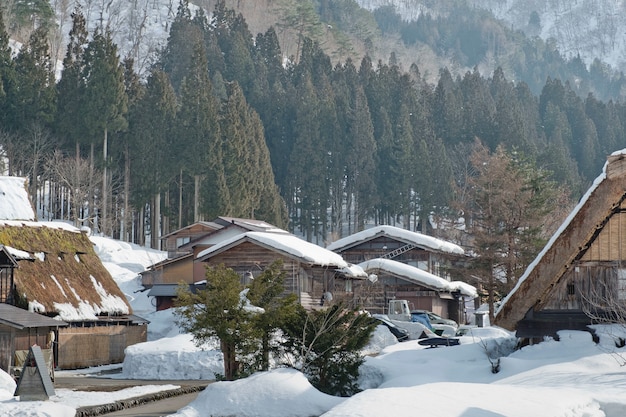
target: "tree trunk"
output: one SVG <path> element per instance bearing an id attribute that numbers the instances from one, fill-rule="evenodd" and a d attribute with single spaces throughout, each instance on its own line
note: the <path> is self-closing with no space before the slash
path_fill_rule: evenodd
<path id="1" fill-rule="evenodd" d="M 74 212 L 74 224 L 78 227 L 82 226 L 82 222 L 79 222 L 79 218 L 81 217 L 81 213 L 79 212 L 78 197 L 78 189 L 71 190 L 71 192 L 73 197 L 72 200 L 73 208 Z M 75 182 L 77 188 L 80 181 L 80 176 L 78 167 L 80 162 L 80 144 L 77 140 L 75 146 L 76 147 L 75 154 L 76 152 L 75 159 L 76 157 Z"/>
<path id="2" fill-rule="evenodd" d="M 108 142 L 108 131 L 106 126 L 104 130 L 103 151 L 103 156 L 104 164 L 103 164 L 101 202 L 101 224 L 102 232 L 106 234 L 110 233 L 108 225 L 108 198 L 107 175 L 107 170 L 108 148 L 107 150 Z"/>
<path id="3" fill-rule="evenodd" d="M 221 349 L 223 354 L 224 366 L 224 376 L 225 380 L 230 381 L 234 380 L 237 374 L 238 369 L 238 364 L 236 360 L 235 350 L 234 346 L 221 340 L 220 341 Z"/>
<path id="4" fill-rule="evenodd" d="M 159 241 L 160 233 L 160 220 L 161 214 L 160 209 L 161 201 L 161 193 L 156 193 L 154 199 L 153 206 L 151 212 L 151 235 L 150 242 L 151 240 L 150 248 L 160 249 Z"/>
<path id="5" fill-rule="evenodd" d="M 194 223 L 199 221 L 200 219 L 199 207 L 200 193 L 200 176 L 195 174 L 194 179 Z"/>
<path id="6" fill-rule="evenodd" d="M 182 215 L 183 209 L 182 211 L 183 199 L 182 195 L 183 189 L 183 172 L 181 167 L 180 171 L 179 182 L 179 204 L 178 208 L 179 212 L 178 221 L 178 229 L 182 229 Z"/>
<path id="7" fill-rule="evenodd" d="M 130 152 L 128 143 L 126 143 L 125 148 L 125 157 L 124 180 L 124 203 L 122 216 L 121 220 L 120 235 L 122 240 L 130 242 L 132 238 L 129 232 L 131 228 L 130 227 L 130 214 L 129 210 L 130 204 L 129 205 L 130 193 Z"/>

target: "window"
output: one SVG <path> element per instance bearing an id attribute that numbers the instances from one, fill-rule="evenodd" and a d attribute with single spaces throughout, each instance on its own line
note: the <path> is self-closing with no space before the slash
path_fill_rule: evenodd
<path id="1" fill-rule="evenodd" d="M 618 269 L 617 272 L 618 294 L 618 300 L 626 300 L 626 269 Z"/>

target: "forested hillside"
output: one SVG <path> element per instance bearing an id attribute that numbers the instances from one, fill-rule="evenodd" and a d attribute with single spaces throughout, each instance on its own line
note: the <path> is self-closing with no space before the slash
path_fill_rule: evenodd
<path id="1" fill-rule="evenodd" d="M 286 61 L 275 27 L 253 37 L 245 17 L 219 2 L 210 16 L 181 2 L 169 27 L 168 41 L 142 79 L 131 58 L 121 58 L 106 26 L 89 32 L 81 10 L 74 10 L 61 77 L 56 83 L 45 25 L 32 32 L 19 54 L 11 57 L 5 27 L 0 28 L 1 142 L 9 174 L 29 176 L 32 196 L 49 217 L 71 219 L 123 239 L 141 243 L 149 236 L 156 247 L 160 235 L 194 221 L 222 215 L 260 218 L 302 234 L 309 240 L 322 243 L 362 228 L 367 223 L 394 224 L 433 233 L 427 220 L 457 218 L 464 188 L 473 174 L 468 162 L 477 137 L 494 153 L 499 145 L 545 174 L 543 180 L 562 184 L 576 199 L 600 170 L 607 154 L 625 146 L 626 107 L 618 101 L 601 102 L 592 95 L 580 97 L 570 84 L 550 76 L 535 95 L 527 83 L 509 80 L 501 68 L 486 78 L 476 69 L 457 76 L 445 67 L 438 74 L 436 83 L 429 82 L 417 64 L 405 69 L 395 60 L 373 62 L 371 58 L 337 60 L 326 53 L 321 44 L 305 36 L 297 37 L 297 55 Z"/>

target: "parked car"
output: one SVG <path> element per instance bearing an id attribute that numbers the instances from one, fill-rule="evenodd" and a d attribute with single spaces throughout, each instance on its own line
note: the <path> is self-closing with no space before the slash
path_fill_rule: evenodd
<path id="1" fill-rule="evenodd" d="M 426 316 L 429 322 L 433 325 L 444 325 L 451 326 L 458 329 L 458 324 L 454 320 L 442 318 L 442 317 L 432 312 L 425 310 L 412 310 L 411 313 L 412 321 L 416 321 L 423 322 L 420 318 Z"/>
<path id="2" fill-rule="evenodd" d="M 371 317 L 375 320 L 381 325 L 386 326 L 389 330 L 396 338 L 400 343 L 409 339 L 409 332 L 405 329 L 398 326 L 392 322 L 387 318 L 381 315 L 376 314 Z"/>

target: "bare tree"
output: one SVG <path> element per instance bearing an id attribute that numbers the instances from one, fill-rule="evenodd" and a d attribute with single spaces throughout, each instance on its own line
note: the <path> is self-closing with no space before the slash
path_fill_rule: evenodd
<path id="1" fill-rule="evenodd" d="M 69 214 L 69 218 L 73 221 L 75 226 L 79 227 L 86 224 L 84 222 L 92 222 L 95 216 L 96 209 L 93 205 L 94 200 L 91 196 L 93 189 L 89 181 L 91 169 L 89 161 L 85 159 L 65 156 L 62 152 L 57 150 L 53 154 L 46 162 L 46 170 L 52 180 L 57 182 L 62 189 L 58 196 L 51 196 L 51 200 L 57 201 L 57 207 L 53 211 L 62 211 L 61 207 L 65 209 Z M 65 202 L 62 196 L 66 193 L 61 191 L 66 191 L 69 196 L 69 201 Z M 93 176 L 100 177 L 100 173 L 96 171 Z"/>

